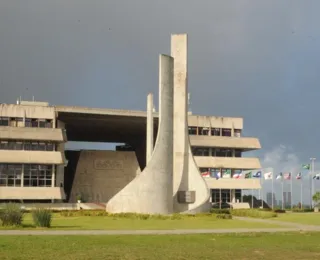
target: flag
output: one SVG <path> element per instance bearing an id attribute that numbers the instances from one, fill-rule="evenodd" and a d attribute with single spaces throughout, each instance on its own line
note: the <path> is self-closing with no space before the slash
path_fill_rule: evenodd
<path id="1" fill-rule="evenodd" d="M 284 173 L 284 175 L 283 176 L 285 180 L 290 180 L 291 178 L 291 173 L 290 172 L 288 173 Z"/>
<path id="2" fill-rule="evenodd" d="M 261 178 L 262 177 L 262 173 L 261 170 L 259 170 L 255 172 L 252 174 L 253 179 L 254 178 Z"/>
<path id="3" fill-rule="evenodd" d="M 276 180 L 284 178 L 283 177 L 282 172 L 281 172 L 277 175 Z"/>
<path id="4" fill-rule="evenodd" d="M 237 179 L 241 177 L 242 173 L 241 172 L 239 173 L 235 173 L 233 174 L 233 178 L 236 178 Z"/>
<path id="5" fill-rule="evenodd" d="M 320 180 L 320 174 L 319 173 L 314 176 L 313 177 L 314 180 Z"/>
<path id="6" fill-rule="evenodd" d="M 221 176 L 221 173 L 219 172 L 214 172 L 214 179 L 215 177 L 217 181 Z"/>
<path id="7" fill-rule="evenodd" d="M 247 173 L 246 172 L 244 177 L 247 178 L 252 178 L 252 172 L 251 171 Z"/>
<path id="8" fill-rule="evenodd" d="M 302 164 L 302 169 L 305 169 L 310 170 L 310 164 Z"/>
<path id="9" fill-rule="evenodd" d="M 231 178 L 231 169 L 227 169 L 223 175 L 223 178 Z"/>
<path id="10" fill-rule="evenodd" d="M 210 172 L 208 171 L 204 172 L 201 173 L 202 177 L 207 178 L 211 177 L 210 176 Z"/>
<path id="11" fill-rule="evenodd" d="M 264 179 L 267 180 L 272 180 L 273 178 L 273 173 L 271 172 L 268 172 L 264 173 Z"/>
<path id="12" fill-rule="evenodd" d="M 296 179 L 298 180 L 302 179 L 302 175 L 301 172 L 296 175 Z"/>

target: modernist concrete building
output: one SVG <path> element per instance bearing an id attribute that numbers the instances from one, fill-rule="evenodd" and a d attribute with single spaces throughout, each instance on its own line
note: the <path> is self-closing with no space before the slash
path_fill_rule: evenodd
<path id="1" fill-rule="evenodd" d="M 242 189 L 261 189 L 259 179 L 232 178 L 242 171 L 261 168 L 259 158 L 243 157 L 244 152 L 261 148 L 258 138 L 243 136 L 243 118 L 192 115 L 187 113 L 187 35 L 173 35 L 171 43 L 171 56 L 160 56 L 165 64 L 170 67 L 170 62 L 174 62 L 173 94 L 174 104 L 172 112 L 158 108 L 165 114 L 173 113 L 173 141 L 172 163 L 168 157 L 166 166 L 156 169 L 160 175 L 172 168 L 171 176 L 172 182 L 166 177 L 162 178 L 146 176 L 143 172 L 148 172 L 155 158 L 166 156 L 156 150 L 171 149 L 171 143 L 167 142 L 164 147 L 157 148 L 157 138 L 163 139 L 171 130 L 169 120 L 165 124 L 162 137 L 157 136 L 161 134 L 161 121 L 157 112 L 152 112 L 152 94 L 148 98 L 148 111 L 134 111 L 62 106 L 50 106 L 47 102 L 19 101 L 15 104 L 0 104 L 0 202 L 14 200 L 29 202 L 34 201 L 57 201 L 75 202 L 80 198 L 86 202 L 105 203 L 111 211 L 130 211 L 134 208 L 139 212 L 164 213 L 194 211 L 202 211 L 201 207 L 210 201 L 214 203 L 222 201 L 239 204 Z M 65 150 L 66 141 L 109 142 L 119 144 L 114 151 L 91 150 L 71 151 Z M 137 197 L 128 200 L 128 196 L 136 196 L 140 198 L 153 191 L 152 202 L 162 200 L 158 207 L 150 209 L 147 202 L 142 206 L 136 203 Z M 164 74 L 160 74 L 160 98 L 162 89 L 167 97 L 171 90 L 162 87 L 161 78 L 164 85 L 170 85 L 169 70 Z M 139 181 L 143 179 L 154 182 L 146 187 L 140 186 L 138 193 L 133 194 L 130 187 Z M 170 193 L 165 193 L 162 189 L 158 189 L 157 185 L 167 186 Z M 161 103 L 170 104 L 170 99 L 159 99 Z M 174 200 L 165 202 L 171 195 Z M 147 137 L 147 131 L 153 135 Z"/>
<path id="2" fill-rule="evenodd" d="M 64 200 L 76 203 L 76 195 L 81 194 L 83 201 L 106 202 L 137 176 L 146 165 L 146 112 L 61 106 L 51 106 L 43 102 L 21 102 L 17 104 L 0 104 L 0 200 Z M 188 115 L 189 137 L 195 162 L 212 192 L 212 202 L 220 202 L 220 188 L 223 201 L 235 201 L 240 198 L 242 189 L 260 189 L 260 182 L 256 179 L 235 179 L 231 177 L 244 170 L 261 168 L 259 158 L 242 157 L 246 151 L 260 149 L 260 144 L 257 138 L 243 136 L 243 119 L 239 118 L 193 115 Z M 96 151 L 92 150 L 70 151 L 64 151 L 64 146 L 67 141 L 66 135 L 69 141 L 81 141 L 123 143 L 117 147 L 116 151 Z M 155 138 L 158 126 L 158 113 L 153 113 Z M 214 175 L 219 172 L 223 175 L 217 180 Z M 236 196 L 231 199 L 230 194 Z M 227 174 L 231 169 L 231 175 Z"/>

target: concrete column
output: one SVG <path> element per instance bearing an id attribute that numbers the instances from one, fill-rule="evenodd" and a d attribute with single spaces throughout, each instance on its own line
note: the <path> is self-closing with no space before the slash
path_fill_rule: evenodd
<path id="1" fill-rule="evenodd" d="M 22 168 L 21 177 L 21 187 L 25 186 L 24 185 L 24 164 L 22 164 Z"/>
<path id="2" fill-rule="evenodd" d="M 53 169 L 52 167 L 52 185 L 50 186 L 55 187 L 56 174 L 55 170 L 55 166 L 53 165 L 52 164 Z"/>
<path id="3" fill-rule="evenodd" d="M 153 94 L 151 93 L 149 93 L 147 99 L 147 120 L 146 139 L 146 165 L 147 165 L 152 155 L 154 142 L 154 130 L 153 111 L 154 106 L 153 103 Z"/>
<path id="4" fill-rule="evenodd" d="M 172 57 L 165 55 L 160 55 L 159 64 L 159 125 L 157 138 L 152 155 L 147 165 L 140 175 L 132 181 L 118 193 L 108 201 L 106 208 L 107 212 L 129 212 L 155 214 L 171 214 L 173 210 L 173 203 L 172 199 L 173 193 L 173 108 L 173 71 L 174 63 Z"/>
<path id="5" fill-rule="evenodd" d="M 209 199 L 210 197 L 209 190 L 199 171 L 192 154 L 188 132 L 188 103 L 187 101 L 188 97 L 187 56 L 187 34 L 176 34 L 171 36 L 171 55 L 174 59 L 174 144 L 173 148 L 174 164 L 173 190 L 174 210 L 176 212 L 199 212 L 209 210 Z M 183 199 L 177 199 L 182 196 L 180 195 L 187 194 L 186 192 L 194 192 L 195 196 L 195 200 L 183 202 Z"/>

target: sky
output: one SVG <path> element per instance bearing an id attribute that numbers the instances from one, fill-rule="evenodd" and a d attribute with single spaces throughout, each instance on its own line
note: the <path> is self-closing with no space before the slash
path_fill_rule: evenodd
<path id="1" fill-rule="evenodd" d="M 54 105 L 72 105 L 107 108 L 146 110 L 146 95 L 152 91 L 157 99 L 158 75 L 158 57 L 159 53 L 170 54 L 170 35 L 174 33 L 188 33 L 189 90 L 191 94 L 191 106 L 193 114 L 244 117 L 244 135 L 258 137 L 263 149 L 246 155 L 260 157 L 263 167 L 273 167 L 276 172 L 297 169 L 301 163 L 308 163 L 310 157 L 317 157 L 320 123 L 318 117 L 320 50 L 319 52 L 320 24 L 320 0 L 270 0 L 266 1 L 246 0 L 164 0 L 160 1 L 134 0 L 0 0 L 0 103 L 14 103 L 18 97 L 47 101 Z M 316 163 L 315 168 L 320 170 L 320 163 Z"/>

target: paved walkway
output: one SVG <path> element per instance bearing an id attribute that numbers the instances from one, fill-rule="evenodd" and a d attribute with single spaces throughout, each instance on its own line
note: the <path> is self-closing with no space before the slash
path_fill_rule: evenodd
<path id="1" fill-rule="evenodd" d="M 216 234 L 239 233 L 256 233 L 261 232 L 270 233 L 281 232 L 314 231 L 320 231 L 320 226 L 303 225 L 301 224 L 285 222 L 273 220 L 259 219 L 239 217 L 234 217 L 234 218 L 242 221 L 257 222 L 279 225 L 285 228 L 245 228 L 223 229 L 191 229 L 169 230 L 0 230 L 0 235 L 61 235 L 127 235 L 163 235 L 194 234 Z"/>

